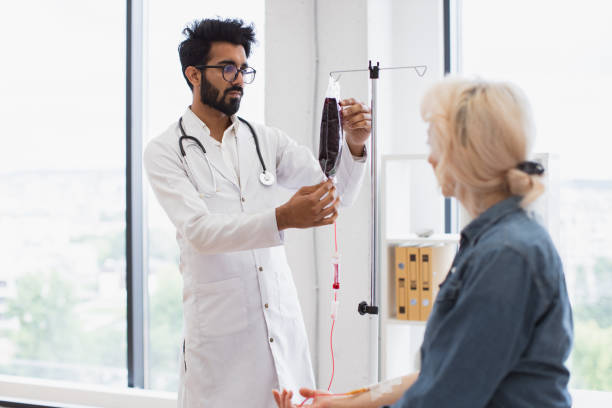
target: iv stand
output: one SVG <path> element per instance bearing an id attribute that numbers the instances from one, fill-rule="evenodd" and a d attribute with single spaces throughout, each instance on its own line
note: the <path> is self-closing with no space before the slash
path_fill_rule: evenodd
<path id="1" fill-rule="evenodd" d="M 423 77 L 427 70 L 427 66 L 423 65 L 415 66 L 408 66 L 381 68 L 379 61 L 373 67 L 370 59 L 368 69 L 358 69 L 334 71 L 330 71 L 330 76 L 339 81 L 341 73 L 369 71 L 369 77 L 371 81 L 371 121 L 372 125 L 371 136 L 371 214 L 372 218 L 371 239 L 371 250 L 370 254 L 371 268 L 370 272 L 371 278 L 370 305 L 365 300 L 358 304 L 358 311 L 360 315 L 369 314 L 374 315 L 378 315 L 379 309 L 377 301 L 377 297 L 379 284 L 379 275 L 376 271 L 380 269 L 380 249 L 379 245 L 380 239 L 380 190 L 379 186 L 380 162 L 380 150 L 381 146 L 377 133 L 377 126 L 378 122 L 377 117 L 377 84 L 379 77 L 379 71 L 386 70 L 409 69 L 414 69 L 419 77 Z M 338 77 L 333 77 L 335 73 Z"/>

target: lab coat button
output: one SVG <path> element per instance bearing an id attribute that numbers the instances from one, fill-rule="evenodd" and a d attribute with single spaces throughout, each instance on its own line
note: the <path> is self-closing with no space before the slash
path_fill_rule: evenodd
<path id="1" fill-rule="evenodd" d="M 245 197 L 242 197 L 241 200 L 243 202 L 247 201 L 246 200 Z"/>
<path id="2" fill-rule="evenodd" d="M 269 339 L 271 343 L 275 340 L 271 337 L 270 339 Z"/>
<path id="3" fill-rule="evenodd" d="M 260 266 L 258 269 L 260 272 L 263 271 L 263 267 Z"/>
<path id="4" fill-rule="evenodd" d="M 264 306 L 267 310 L 269 306 L 267 302 Z"/>

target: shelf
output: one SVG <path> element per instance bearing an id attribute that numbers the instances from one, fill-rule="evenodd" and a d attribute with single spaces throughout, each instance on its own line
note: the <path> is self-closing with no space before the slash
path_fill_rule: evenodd
<path id="1" fill-rule="evenodd" d="M 423 244 L 458 244 L 460 239 L 460 234 L 434 234 L 429 237 L 420 237 L 415 234 L 408 234 L 403 237 L 397 237 L 384 240 L 388 246 L 406 245 Z"/>
<path id="2" fill-rule="evenodd" d="M 386 318 L 386 323 L 389 324 L 403 326 L 423 327 L 426 326 L 426 321 L 401 320 L 399 319 L 393 318 L 389 317 L 391 318 Z"/>
<path id="3" fill-rule="evenodd" d="M 409 160 L 407 161 L 414 160 L 427 160 L 428 156 L 428 154 L 385 154 L 381 157 L 386 161 L 402 161 Z"/>

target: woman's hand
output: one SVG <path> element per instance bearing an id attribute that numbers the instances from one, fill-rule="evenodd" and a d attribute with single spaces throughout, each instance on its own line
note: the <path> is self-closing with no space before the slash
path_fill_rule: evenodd
<path id="1" fill-rule="evenodd" d="M 339 397 L 334 397 L 324 391 L 320 391 L 304 388 L 300 388 L 300 394 L 304 397 L 306 403 L 304 406 L 311 408 L 331 408 L 334 401 L 340 399 Z M 293 395 L 292 391 L 283 390 L 281 394 L 278 390 L 273 390 L 273 394 L 278 408 L 296 408 L 302 406 L 301 404 L 298 406 L 292 404 L 291 400 Z"/>
<path id="2" fill-rule="evenodd" d="M 312 404 L 309 408 L 330 408 L 334 406 L 333 404 L 334 400 L 341 398 L 339 397 L 334 397 L 327 393 L 328 392 L 314 390 L 305 388 L 300 388 L 300 394 L 305 398 L 312 398 L 313 400 Z"/>

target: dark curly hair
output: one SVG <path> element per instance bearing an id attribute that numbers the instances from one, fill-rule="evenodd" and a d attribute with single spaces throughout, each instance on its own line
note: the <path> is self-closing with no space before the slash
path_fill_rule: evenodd
<path id="1" fill-rule="evenodd" d="M 181 65 L 183 75 L 190 89 L 194 88 L 185 75 L 185 70 L 188 66 L 203 65 L 207 63 L 212 42 L 228 42 L 237 45 L 243 45 L 247 59 L 250 54 L 252 44 L 256 43 L 254 24 L 245 25 L 244 21 L 239 19 L 204 19 L 193 21 L 191 24 L 186 26 L 182 32 L 187 38 L 179 44 L 178 49 Z"/>

